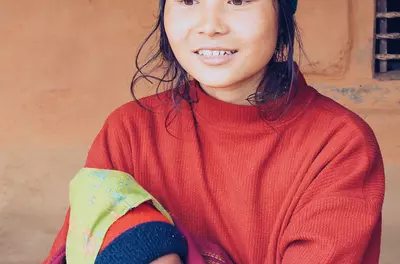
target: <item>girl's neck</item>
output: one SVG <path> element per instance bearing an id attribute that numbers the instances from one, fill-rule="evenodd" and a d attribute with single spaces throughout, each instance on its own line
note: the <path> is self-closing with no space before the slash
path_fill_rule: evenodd
<path id="1" fill-rule="evenodd" d="M 246 100 L 248 97 L 252 92 L 250 92 L 246 90 L 238 88 L 234 89 L 235 88 L 213 88 L 201 85 L 202 89 L 210 96 L 219 100 L 230 103 L 238 105 L 249 105 L 249 102 Z"/>

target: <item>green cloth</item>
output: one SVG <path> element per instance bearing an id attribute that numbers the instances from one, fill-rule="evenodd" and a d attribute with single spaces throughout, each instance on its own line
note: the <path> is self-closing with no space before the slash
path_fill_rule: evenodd
<path id="1" fill-rule="evenodd" d="M 81 169 L 70 183 L 70 218 L 66 249 L 66 257 L 67 263 L 80 264 L 93 264 L 98 254 L 107 231 L 112 224 L 119 218 L 127 213 L 130 209 L 134 208 L 147 201 L 151 201 L 155 207 L 173 223 L 172 218 L 157 200 L 138 184 L 132 176 L 120 171 L 85 168 Z"/>

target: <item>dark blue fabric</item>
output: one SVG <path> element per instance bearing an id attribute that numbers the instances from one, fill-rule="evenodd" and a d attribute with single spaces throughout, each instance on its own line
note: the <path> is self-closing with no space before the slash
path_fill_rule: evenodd
<path id="1" fill-rule="evenodd" d="M 96 259 L 95 264 L 147 264 L 163 256 L 174 253 L 180 256 L 183 262 L 185 262 L 188 250 L 186 240 L 176 227 L 168 223 L 162 222 L 148 222 L 136 226 L 126 231 L 115 239 L 105 248 L 99 254 Z"/>

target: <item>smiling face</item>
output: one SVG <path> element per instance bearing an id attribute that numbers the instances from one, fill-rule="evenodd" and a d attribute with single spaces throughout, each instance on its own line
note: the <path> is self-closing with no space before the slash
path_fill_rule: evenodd
<path id="1" fill-rule="evenodd" d="M 203 88 L 214 89 L 241 90 L 248 95 L 254 92 L 264 72 L 266 66 L 271 59 L 276 48 L 278 25 L 278 14 L 274 6 L 274 0 L 174 0 L 166 0 L 164 20 L 167 37 L 175 56 L 184 69 L 199 82 Z"/>

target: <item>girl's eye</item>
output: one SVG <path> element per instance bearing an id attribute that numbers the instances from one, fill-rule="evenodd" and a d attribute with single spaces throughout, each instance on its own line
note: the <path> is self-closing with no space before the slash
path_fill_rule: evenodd
<path id="1" fill-rule="evenodd" d="M 239 6 L 245 4 L 245 3 L 250 1 L 246 0 L 229 0 L 228 3 L 234 5 Z M 190 5 L 198 4 L 198 0 L 180 0 L 179 2 L 183 3 L 185 5 L 192 6 Z"/>
<path id="2" fill-rule="evenodd" d="M 183 1 L 179 1 L 186 5 L 193 5 L 197 3 L 199 1 L 193 0 L 181 0 Z"/>
<path id="3" fill-rule="evenodd" d="M 240 0 L 231 0 L 227 2 L 230 4 L 239 6 L 244 4 L 244 3 L 248 1 Z"/>

